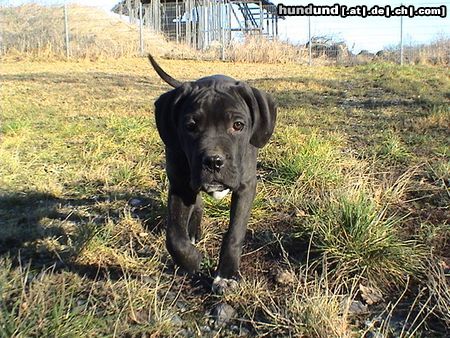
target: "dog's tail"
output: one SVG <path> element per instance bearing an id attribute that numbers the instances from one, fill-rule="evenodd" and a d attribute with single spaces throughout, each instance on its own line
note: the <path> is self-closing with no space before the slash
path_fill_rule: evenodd
<path id="1" fill-rule="evenodd" d="M 182 82 L 179 81 L 175 79 L 166 73 L 158 64 L 150 54 L 148 54 L 148 58 L 153 67 L 157 73 L 161 78 L 162 79 L 171 86 L 175 88 L 176 88 L 182 85 Z"/>

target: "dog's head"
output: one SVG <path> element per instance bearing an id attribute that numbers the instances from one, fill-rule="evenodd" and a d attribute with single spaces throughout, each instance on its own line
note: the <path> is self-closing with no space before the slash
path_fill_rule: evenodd
<path id="1" fill-rule="evenodd" d="M 176 88 L 160 96 L 155 105 L 156 124 L 160 135 L 167 148 L 173 151 L 179 150 L 189 164 L 191 188 L 195 190 L 203 190 L 213 195 L 226 189 L 236 190 L 239 186 L 244 169 L 245 159 L 252 147 L 261 148 L 267 143 L 274 130 L 276 115 L 276 107 L 272 98 L 269 94 L 251 87 L 247 84 L 225 76 L 214 76 L 203 78 L 194 82 L 180 83 L 169 76 L 150 58 L 157 72 L 167 82 Z"/>

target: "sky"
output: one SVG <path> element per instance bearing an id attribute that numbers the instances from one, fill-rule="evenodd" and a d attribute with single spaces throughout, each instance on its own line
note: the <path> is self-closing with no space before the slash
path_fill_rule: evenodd
<path id="1" fill-rule="evenodd" d="M 381 17 L 370 17 L 366 18 L 356 17 L 341 18 L 337 17 L 311 17 L 311 35 L 332 37 L 337 40 L 346 42 L 349 49 L 356 53 L 363 49 L 375 52 L 389 46 L 398 45 L 400 40 L 400 17 L 387 18 Z M 349 0 L 313 1 L 283 0 L 281 1 L 272 1 L 276 4 L 281 3 L 285 5 L 306 5 L 310 3 L 317 5 L 333 5 L 337 3 L 348 6 L 367 5 L 369 8 L 374 5 L 388 5 L 395 6 L 401 3 L 405 5 L 436 7 L 442 5 L 447 5 L 447 18 L 433 17 L 427 17 L 403 18 L 403 40 L 405 45 L 425 43 L 433 41 L 440 37 L 450 37 L 450 0 L 409 0 L 397 1 L 371 0 L 367 1 Z M 287 17 L 286 20 L 279 20 L 279 38 L 301 44 L 308 42 L 308 17 Z M 100 0 L 96 1 L 82 0 L 68 1 L 68 3 L 76 3 L 84 5 L 100 7 L 109 11 L 119 0 Z M 0 4 L 19 5 L 23 3 L 34 2 L 42 4 L 62 4 L 65 0 L 0 0 Z"/>
<path id="2" fill-rule="evenodd" d="M 387 46 L 398 45 L 400 40 L 400 17 L 387 18 L 383 17 L 349 17 L 345 18 L 333 17 L 311 17 L 311 36 L 325 35 L 332 36 L 336 39 L 345 40 L 350 49 L 358 52 L 363 49 L 375 52 Z M 403 18 L 403 37 L 405 45 L 429 42 L 441 36 L 450 37 L 450 14 L 448 13 L 446 18 L 434 17 L 425 17 Z M 288 17 L 280 26 L 280 36 L 285 39 L 305 43 L 308 39 L 308 17 Z M 388 5 L 395 6 L 400 4 L 400 2 L 378 0 L 362 1 L 355 0 L 309 1 L 286 0 L 278 2 L 287 5 L 307 4 L 312 3 L 316 5 L 332 5 L 336 3 L 349 6 L 366 5 L 370 8 L 375 5 Z M 403 4 L 418 7 L 436 7 L 442 5 L 447 5 L 447 13 L 450 9 L 450 0 L 403 0 Z"/>

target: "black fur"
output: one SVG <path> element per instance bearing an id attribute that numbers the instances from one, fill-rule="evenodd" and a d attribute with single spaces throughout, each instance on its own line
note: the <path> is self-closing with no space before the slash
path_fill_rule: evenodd
<path id="1" fill-rule="evenodd" d="M 150 56 L 152 64 L 159 75 L 176 88 L 160 96 L 155 105 L 155 114 L 158 131 L 166 147 L 166 168 L 170 185 L 169 192 L 167 234 L 166 242 L 168 250 L 176 263 L 189 272 L 196 272 L 200 267 L 201 255 L 192 242 L 200 238 L 200 227 L 202 212 L 201 190 L 213 194 L 228 188 L 232 192 L 229 229 L 224 236 L 220 256 L 217 275 L 223 278 L 238 278 L 241 253 L 247 225 L 256 189 L 256 161 L 258 150 L 268 142 L 274 130 L 276 117 L 276 106 L 270 95 L 247 84 L 222 75 L 209 76 L 192 82 L 181 83 L 164 72 Z"/>

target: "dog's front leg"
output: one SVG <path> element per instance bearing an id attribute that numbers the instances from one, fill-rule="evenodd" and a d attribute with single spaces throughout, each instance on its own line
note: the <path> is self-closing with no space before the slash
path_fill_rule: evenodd
<path id="1" fill-rule="evenodd" d="M 256 178 L 243 185 L 240 189 L 232 194 L 230 216 L 230 225 L 228 230 L 223 239 L 217 273 L 212 286 L 213 291 L 220 294 L 224 292 L 226 288 L 234 285 L 239 277 L 239 268 L 243 244 L 245 237 L 247 225 L 256 191 Z"/>
<path id="2" fill-rule="evenodd" d="M 166 235 L 166 246 L 175 263 L 188 272 L 193 273 L 199 270 L 202 257 L 200 253 L 191 242 L 189 235 L 189 222 L 196 205 L 197 198 L 197 194 L 193 192 L 185 193 L 182 194 L 171 191 L 169 195 L 168 207 L 169 211 Z"/>

